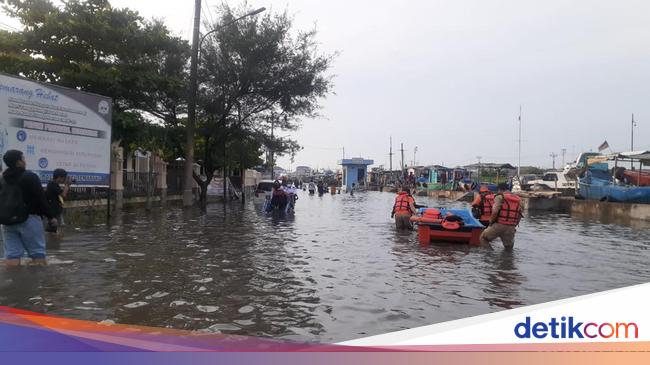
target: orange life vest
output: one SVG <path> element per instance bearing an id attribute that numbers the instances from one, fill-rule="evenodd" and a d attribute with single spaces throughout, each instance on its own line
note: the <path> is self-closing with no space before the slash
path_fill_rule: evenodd
<path id="1" fill-rule="evenodd" d="M 490 193 L 489 194 L 481 195 L 481 203 L 480 207 L 481 209 L 481 213 L 480 220 L 485 221 L 489 221 L 492 214 L 492 213 L 494 202 L 495 195 Z"/>
<path id="2" fill-rule="evenodd" d="M 395 203 L 392 211 L 396 214 L 409 214 L 415 213 L 411 211 L 410 204 L 412 198 L 405 192 L 400 192 L 395 199 Z"/>
<path id="3" fill-rule="evenodd" d="M 503 196 L 503 202 L 500 209 L 497 221 L 499 224 L 515 226 L 518 225 L 521 218 L 520 201 L 520 197 L 516 195 L 508 193 L 504 193 Z"/>

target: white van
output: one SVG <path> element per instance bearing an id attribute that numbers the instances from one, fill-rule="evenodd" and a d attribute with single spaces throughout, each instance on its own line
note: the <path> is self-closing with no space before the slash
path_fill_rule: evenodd
<path id="1" fill-rule="evenodd" d="M 572 179 L 568 179 L 562 171 L 551 171 L 544 174 L 541 179 L 533 180 L 530 181 L 526 184 L 528 189 L 526 190 L 550 190 L 559 191 L 564 193 L 571 194 L 575 193 L 576 187 L 576 181 Z"/>
<path id="2" fill-rule="evenodd" d="M 254 201 L 261 201 L 270 200 L 272 196 L 273 191 L 274 181 L 272 180 L 261 180 L 258 184 L 254 196 Z"/>

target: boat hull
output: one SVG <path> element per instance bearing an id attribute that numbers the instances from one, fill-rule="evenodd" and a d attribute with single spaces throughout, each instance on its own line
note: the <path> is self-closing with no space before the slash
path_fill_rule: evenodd
<path id="1" fill-rule="evenodd" d="M 412 221 L 418 226 L 418 239 L 421 244 L 428 244 L 432 242 L 440 242 L 461 243 L 473 245 L 480 245 L 480 236 L 485 227 L 475 218 L 474 218 L 469 210 L 440 209 L 441 217 L 445 217 L 449 213 L 458 217 L 462 218 L 463 225 L 455 229 L 448 229 L 443 223 L 442 219 L 427 219 L 425 214 L 417 217 L 412 217 Z M 421 209 L 422 214 L 426 209 Z"/>
<path id="2" fill-rule="evenodd" d="M 427 224 L 418 224 L 418 239 L 421 244 L 428 244 L 432 242 L 446 242 L 470 244 L 478 246 L 480 243 L 480 236 L 484 228 L 473 227 L 475 228 L 462 228 L 458 230 L 451 231 L 444 229 L 441 225 Z"/>
<path id="3" fill-rule="evenodd" d="M 579 193 L 582 198 L 589 200 L 607 201 L 625 203 L 650 204 L 650 186 L 626 186 L 616 185 L 609 183 L 591 183 L 580 182 L 579 187 Z"/>

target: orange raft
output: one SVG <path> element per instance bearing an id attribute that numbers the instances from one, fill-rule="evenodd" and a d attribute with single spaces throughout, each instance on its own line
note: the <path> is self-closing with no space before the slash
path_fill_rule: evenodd
<path id="1" fill-rule="evenodd" d="M 485 227 L 475 218 L 469 210 L 457 209 L 443 209 L 428 208 L 426 209 L 421 209 L 418 215 L 411 217 L 411 221 L 418 226 L 419 243 L 424 244 L 428 244 L 433 241 L 467 243 L 471 245 L 480 245 L 480 235 Z"/>

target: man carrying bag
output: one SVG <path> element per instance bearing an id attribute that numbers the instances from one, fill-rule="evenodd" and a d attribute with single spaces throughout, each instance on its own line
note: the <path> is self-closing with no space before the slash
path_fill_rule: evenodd
<path id="1" fill-rule="evenodd" d="M 19 266 L 23 255 L 26 251 L 34 265 L 46 265 L 46 244 L 42 216 L 47 217 L 50 224 L 56 225 L 57 223 L 46 200 L 39 177 L 32 172 L 26 170 L 26 164 L 23 153 L 17 150 L 9 150 L 3 155 L 3 160 L 8 168 L 2 174 L 0 181 L 0 221 L 4 242 L 4 248 L 5 262 L 7 266 Z"/>

